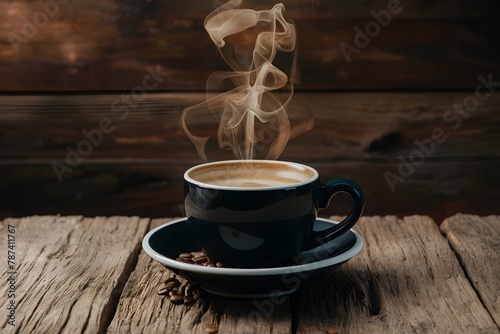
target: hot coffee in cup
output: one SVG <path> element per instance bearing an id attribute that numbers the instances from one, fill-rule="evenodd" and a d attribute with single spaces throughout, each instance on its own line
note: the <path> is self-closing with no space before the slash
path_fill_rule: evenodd
<path id="1" fill-rule="evenodd" d="M 208 163 L 192 167 L 184 173 L 185 193 L 185 206 L 189 229 L 210 259 L 224 263 L 225 267 L 253 268 L 274 267 L 296 255 L 302 250 L 309 249 L 324 243 L 348 231 L 361 216 L 364 204 L 364 197 L 358 185 L 347 179 L 335 179 L 321 185 L 318 172 L 309 166 L 290 162 L 263 160 L 236 160 Z M 319 209 L 327 207 L 332 196 L 339 192 L 349 193 L 353 200 L 353 207 L 349 215 L 337 225 L 320 232 L 313 231 L 313 227 Z"/>

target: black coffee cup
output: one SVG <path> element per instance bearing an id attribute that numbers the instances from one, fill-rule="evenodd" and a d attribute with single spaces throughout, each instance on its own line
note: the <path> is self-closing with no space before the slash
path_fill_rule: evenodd
<path id="1" fill-rule="evenodd" d="M 278 266 L 296 255 L 301 251 L 323 244 L 347 232 L 358 220 L 362 213 L 364 205 L 364 196 L 359 186 L 351 180 L 340 178 L 321 185 L 318 172 L 309 166 L 290 162 L 263 160 L 234 160 L 208 163 L 189 168 L 184 174 L 185 208 L 188 220 L 187 225 L 194 238 L 199 242 L 203 250 L 212 261 L 222 262 L 225 267 L 244 268 L 261 268 Z M 340 191 L 352 196 L 353 206 L 349 215 L 338 224 L 319 232 L 312 230 L 319 209 L 328 207 L 331 198 Z"/>

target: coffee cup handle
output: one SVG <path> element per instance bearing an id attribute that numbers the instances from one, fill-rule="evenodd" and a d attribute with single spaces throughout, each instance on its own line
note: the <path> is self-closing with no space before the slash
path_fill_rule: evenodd
<path id="1" fill-rule="evenodd" d="M 330 201 L 335 194 L 343 192 L 351 196 L 353 203 L 353 207 L 350 213 L 340 223 L 325 230 L 319 231 L 312 231 L 309 236 L 305 249 L 310 249 L 319 246 L 332 240 L 343 234 L 353 227 L 363 213 L 364 203 L 364 196 L 360 187 L 354 182 L 348 179 L 342 178 L 331 180 L 324 184 L 325 185 L 319 184 L 319 208 L 324 209 L 329 205 Z"/>

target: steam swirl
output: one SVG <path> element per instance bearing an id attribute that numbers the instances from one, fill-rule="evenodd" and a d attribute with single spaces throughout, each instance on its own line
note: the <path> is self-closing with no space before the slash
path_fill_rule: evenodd
<path id="1" fill-rule="evenodd" d="M 189 114 L 211 112 L 218 121 L 217 139 L 220 147 L 232 150 L 235 157 L 239 159 L 251 159 L 256 158 L 277 159 L 284 149 L 289 139 L 311 128 L 313 124 L 312 115 L 303 110 L 299 113 L 287 111 L 293 95 L 296 78 L 296 32 L 293 24 L 286 21 L 283 15 L 284 5 L 279 3 L 270 10 L 235 9 L 241 5 L 241 0 L 233 0 L 221 6 L 207 16 L 204 23 L 205 28 L 220 54 L 233 71 L 213 73 L 207 81 L 207 92 L 218 91 L 229 84 L 234 88 L 212 97 L 201 103 L 187 108 L 181 114 L 180 125 L 194 144 L 201 158 L 207 160 L 205 146 L 210 137 L 194 135 L 189 129 L 186 121 Z M 288 75 L 272 64 L 278 52 L 292 53 L 291 69 Z M 286 94 L 278 94 L 286 88 Z"/>

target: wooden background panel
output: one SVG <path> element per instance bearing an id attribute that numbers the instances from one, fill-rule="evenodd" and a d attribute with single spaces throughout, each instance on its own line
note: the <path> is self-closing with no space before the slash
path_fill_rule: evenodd
<path id="1" fill-rule="evenodd" d="M 316 120 L 313 129 L 291 140 L 280 158 L 286 160 L 304 159 L 310 161 L 319 161 L 333 159 L 396 159 L 400 155 L 408 159 L 415 150 L 422 151 L 415 141 L 430 143 L 436 128 L 443 129 L 446 140 L 435 144 L 425 159 L 458 158 L 482 159 L 500 156 L 500 139 L 498 135 L 500 120 L 500 94 L 493 94 L 467 117 L 455 115 L 451 122 L 445 116 L 455 103 L 461 103 L 472 95 L 473 91 L 460 93 L 341 93 L 319 94 L 307 93 L 295 94 L 299 102 L 296 107 L 306 108 Z M 25 159 L 51 159 L 64 161 L 70 149 L 78 150 L 80 142 L 89 141 L 84 131 L 94 133 L 96 145 L 92 145 L 90 154 L 80 156 L 84 160 L 135 159 L 186 159 L 196 161 L 198 157 L 194 146 L 178 125 L 180 114 L 184 108 L 203 100 L 204 94 L 148 94 L 144 101 L 127 111 L 113 112 L 112 104 L 121 95 L 0 96 L 0 146 L 1 158 L 10 160 Z M 210 135 L 213 139 L 208 147 L 208 159 L 215 160 L 232 158 L 231 152 L 219 149 L 215 137 L 217 126 L 210 112 L 205 116 L 197 117 L 191 129 L 198 135 Z M 108 118 L 112 121 L 113 130 L 98 136 L 101 119 Z"/>
<path id="2" fill-rule="evenodd" d="M 0 3 L 0 88 L 4 91 L 128 90 L 141 83 L 148 67 L 160 66 L 161 70 L 171 75 L 155 89 L 164 90 L 204 90 L 207 76 L 215 70 L 226 68 L 203 27 L 203 19 L 215 8 L 212 1 L 190 1 L 189 4 L 171 1 L 104 1 L 70 2 L 53 10 L 50 18 L 37 0 Z M 388 1 L 291 1 L 283 1 L 287 9 L 286 16 L 296 22 L 300 46 L 299 57 L 302 79 L 299 89 L 388 89 L 471 88 L 471 80 L 481 73 L 499 73 L 497 54 L 500 46 L 499 3 L 493 0 L 486 0 L 476 3 L 463 0 L 401 2 L 403 10 L 392 16 L 390 24 L 385 27 L 354 55 L 349 64 L 339 47 L 342 42 L 354 45 L 355 27 L 364 30 L 366 24 L 374 19 L 369 12 L 386 9 Z M 260 9 L 269 8 L 276 2 L 268 1 L 243 1 L 245 7 Z M 28 33 L 27 27 L 34 22 L 40 22 Z M 45 14 L 47 21 L 33 21 Z"/>
<path id="3" fill-rule="evenodd" d="M 179 216 L 182 212 L 182 174 L 188 167 L 201 162 L 192 144 L 178 126 L 179 115 L 182 109 L 203 99 L 204 94 L 151 94 L 122 120 L 110 107 L 121 94 L 103 95 L 13 95 L 0 97 L 0 170 L 1 216 L 19 216 L 36 214 L 137 215 L 152 217 Z M 456 212 L 494 214 L 492 204 L 499 197 L 496 173 L 500 159 L 500 139 L 498 132 L 500 99 L 498 94 L 493 94 L 456 128 L 443 120 L 443 116 L 454 103 L 461 103 L 475 91 L 458 93 L 297 93 L 298 100 L 314 114 L 316 124 L 312 130 L 292 140 L 279 159 L 303 162 L 316 166 L 324 178 L 349 177 L 360 183 L 367 194 L 366 214 L 428 214 L 438 221 Z M 92 146 L 92 151 L 70 167 L 67 157 L 69 147 L 77 151 L 81 142 L 87 140 L 82 131 L 98 129 L 101 119 L 111 118 L 117 128 L 102 136 L 102 143 Z M 420 159 L 422 150 L 414 140 L 429 142 L 433 129 L 443 128 L 448 138 L 443 143 L 435 144 L 434 152 Z M 208 118 L 200 117 L 195 126 L 201 133 L 209 133 L 211 123 Z M 345 198 L 339 202 L 338 209 L 328 209 L 323 215 L 347 212 L 348 202 Z M 70 170 L 62 170 L 60 183 L 52 166 L 54 162 L 65 164 Z M 216 148 L 209 157 L 213 160 L 231 158 Z"/>
<path id="4" fill-rule="evenodd" d="M 145 217 L 174 217 L 183 215 L 183 195 L 182 176 L 184 171 L 200 161 L 180 160 L 176 162 L 167 161 L 145 162 L 83 163 L 67 176 L 63 182 L 59 182 L 51 166 L 51 161 L 33 161 L 22 163 L 0 163 L 0 174 L 3 178 L 0 183 L 0 217 L 23 216 L 33 214 L 83 214 L 87 216 L 104 215 L 137 215 Z M 498 208 L 494 205 L 500 197 L 500 180 L 497 176 L 500 165 L 499 158 L 486 163 L 473 160 L 468 162 L 453 161 L 427 162 L 415 168 L 414 172 L 395 183 L 392 191 L 387 182 L 385 172 L 391 172 L 398 175 L 399 163 L 368 161 L 337 161 L 319 162 L 299 161 L 310 165 L 319 171 L 322 181 L 338 177 L 348 177 L 360 184 L 366 195 L 365 215 L 385 215 L 389 213 L 400 216 L 411 214 L 428 214 L 438 223 L 450 215 L 460 212 L 482 215 L 494 214 Z M 333 200 L 334 205 L 320 213 L 321 217 L 348 213 L 349 199 L 340 195 Z"/>

